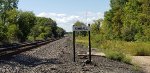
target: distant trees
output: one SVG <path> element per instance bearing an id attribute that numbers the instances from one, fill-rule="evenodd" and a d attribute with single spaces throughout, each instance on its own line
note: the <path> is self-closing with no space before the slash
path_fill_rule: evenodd
<path id="1" fill-rule="evenodd" d="M 57 37 L 65 37 L 63 36 L 67 33 L 66 32 L 63 28 L 59 27 L 58 26 L 56 31 L 57 33 Z"/>
<path id="2" fill-rule="evenodd" d="M 57 37 L 56 33 L 58 32 L 54 32 L 57 30 L 57 26 L 56 22 L 49 18 L 39 17 L 37 17 L 36 20 L 36 24 L 32 29 L 30 34 L 29 39 L 33 38 L 35 40 L 41 40 L 53 37 L 55 37 L 53 36 Z"/>
<path id="3" fill-rule="evenodd" d="M 103 30 L 101 31 L 105 31 L 105 35 L 107 39 L 115 39 L 129 41 L 150 41 L 150 1 L 148 0 L 111 0 L 111 9 L 109 11 L 105 12 L 105 16 L 102 28 Z"/>
<path id="4" fill-rule="evenodd" d="M 29 41 L 40 40 L 45 40 L 49 38 L 52 38 L 63 37 L 65 33 L 65 30 L 57 26 L 57 23 L 53 20 L 49 18 L 40 17 L 36 17 L 34 13 L 32 12 L 27 11 L 23 11 L 17 10 L 17 8 L 18 0 L 0 0 L 0 18 L 1 16 L 0 21 L 0 44 L 7 43 L 26 42 L 24 41 L 31 40 Z"/>

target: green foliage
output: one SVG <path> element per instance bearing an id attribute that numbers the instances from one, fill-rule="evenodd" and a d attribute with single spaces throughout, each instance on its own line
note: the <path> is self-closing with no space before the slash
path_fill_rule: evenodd
<path id="1" fill-rule="evenodd" d="M 150 42 L 130 42 L 122 41 L 112 40 L 108 40 L 102 39 L 100 35 L 94 35 L 94 36 L 93 38 L 93 34 L 91 37 L 92 47 L 97 48 L 101 51 L 105 51 L 104 52 L 108 50 L 109 52 L 109 50 L 113 50 L 117 51 L 122 52 L 125 54 L 133 55 L 142 56 L 140 55 L 145 55 L 149 56 L 150 54 L 150 47 L 149 49 L 150 45 Z M 76 39 L 77 42 L 85 45 L 88 46 L 88 37 L 82 37 L 81 36 L 77 37 L 77 41 Z"/>
<path id="2" fill-rule="evenodd" d="M 93 24 L 91 26 L 91 33 L 94 34 L 99 34 L 100 32 L 100 30 L 101 24 L 103 20 L 101 19 L 97 19 L 99 20 L 95 20 Z"/>
<path id="3" fill-rule="evenodd" d="M 35 40 L 45 40 L 49 38 L 55 37 L 55 38 L 59 37 L 59 38 L 64 36 L 65 32 L 65 30 L 59 27 L 58 28 L 56 22 L 49 18 L 40 17 L 36 17 L 36 24 L 31 30 L 31 32 L 29 36 L 28 35 L 28 40 L 32 41 Z"/>
<path id="4" fill-rule="evenodd" d="M 66 32 L 63 28 L 57 27 L 57 31 L 56 29 L 57 35 L 59 37 L 63 37 Z"/>
<path id="5" fill-rule="evenodd" d="M 18 27 L 14 24 L 9 24 L 7 34 L 8 39 L 10 43 L 13 43 L 18 42 L 18 35 L 21 34 L 21 33 Z"/>
<path id="6" fill-rule="evenodd" d="M 6 38 L 7 35 L 6 34 L 7 30 L 5 26 L 3 25 L 1 21 L 0 22 L 0 42 L 1 44 L 5 42 L 7 42 L 7 36 Z"/>
<path id="7" fill-rule="evenodd" d="M 31 30 L 31 32 L 28 38 L 30 40 L 32 36 L 32 41 L 33 39 L 36 40 L 44 40 L 52 37 L 52 36 L 54 32 L 52 31 L 55 27 L 52 26 L 55 25 L 55 22 L 49 18 L 39 17 L 37 17 L 36 20 L 36 24 Z"/>
<path id="8" fill-rule="evenodd" d="M 19 14 L 19 16 L 17 24 L 19 25 L 19 29 L 22 33 L 22 36 L 20 36 L 21 42 L 24 42 L 27 38 L 28 34 L 29 35 L 31 28 L 35 25 L 36 19 L 35 15 L 31 12 L 24 12 L 20 11 Z"/>
<path id="9" fill-rule="evenodd" d="M 50 18 L 38 17 L 36 17 L 34 13 L 29 11 L 20 11 L 16 9 L 18 8 L 17 5 L 19 0 L 0 0 L 0 18 L 1 16 L 0 21 L 0 44 L 11 43 L 24 42 L 28 40 L 32 41 L 37 40 L 46 40 L 46 39 L 54 37 L 55 38 L 59 37 L 63 37 L 65 33 L 65 30 L 64 30 L 56 25 L 58 24 Z"/>
<path id="10" fill-rule="evenodd" d="M 100 48 L 100 44 L 102 44 L 103 43 L 105 39 L 104 39 L 103 35 L 99 34 L 93 35 L 92 33 L 91 38 L 92 42 L 91 40 L 92 44 L 92 46 L 96 48 Z"/>
<path id="11" fill-rule="evenodd" d="M 26 41 L 31 41 L 29 42 L 35 41 L 35 37 L 33 36 L 28 36 L 27 38 L 29 39 Z"/>
<path id="12" fill-rule="evenodd" d="M 107 58 L 114 60 L 121 61 L 125 58 L 125 55 L 122 53 L 117 51 L 107 50 L 105 53 Z"/>
<path id="13" fill-rule="evenodd" d="M 38 40 L 45 40 L 47 35 L 46 33 L 42 33 L 35 39 Z"/>
<path id="14" fill-rule="evenodd" d="M 19 0 L 1 0 L 0 3 L 0 14 L 3 24 L 5 24 L 6 20 L 7 17 L 6 12 L 13 9 L 14 8 L 19 8 L 17 7 L 18 1 Z"/>
<path id="15" fill-rule="evenodd" d="M 110 59 L 119 61 L 129 64 L 131 64 L 131 58 L 123 53 L 119 51 L 111 50 L 105 50 L 106 57 Z"/>
<path id="16" fill-rule="evenodd" d="M 124 59 L 122 60 L 123 62 L 128 64 L 132 64 L 132 58 L 130 56 L 126 55 Z"/>
<path id="17" fill-rule="evenodd" d="M 7 16 L 6 20 L 7 22 L 6 23 L 10 24 L 8 23 L 17 24 L 18 19 L 17 21 L 18 17 L 19 19 L 19 11 L 15 10 L 17 9 L 11 9 L 13 10 L 6 11 L 6 16 Z"/>
<path id="18" fill-rule="evenodd" d="M 56 31 L 57 29 L 57 23 L 50 18 L 38 17 L 35 19 L 37 20 L 36 24 L 38 24 L 40 26 L 44 26 L 45 29 L 46 26 L 49 27 L 51 32 L 50 33 L 49 32 L 50 36 L 57 37 L 58 36 Z"/>
<path id="19" fill-rule="evenodd" d="M 150 4 L 149 0 L 111 0 L 111 9 L 109 11 L 105 12 L 105 16 L 103 24 L 101 29 L 102 29 L 103 33 L 105 30 L 104 36 L 105 34 L 105 38 L 110 40 L 110 39 L 130 41 L 149 41 L 150 37 L 149 33 L 150 31 L 149 32 L 150 24 Z"/>
<path id="20" fill-rule="evenodd" d="M 83 36 L 80 36 L 76 37 L 76 42 L 83 45 L 88 46 L 89 41 L 88 40 L 88 36 L 82 37 Z M 93 45 L 92 44 L 92 46 L 93 46 Z"/>

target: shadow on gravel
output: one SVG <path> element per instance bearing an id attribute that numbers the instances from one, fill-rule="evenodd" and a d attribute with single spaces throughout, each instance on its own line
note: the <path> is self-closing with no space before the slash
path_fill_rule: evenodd
<path id="1" fill-rule="evenodd" d="M 58 62 L 60 61 L 56 58 L 46 59 L 40 59 L 36 57 L 29 56 L 25 55 L 16 55 L 18 56 L 4 58 L 2 60 L 0 57 L 0 64 L 5 64 L 13 66 L 17 66 L 18 64 L 21 65 L 28 66 L 29 67 L 33 67 L 44 64 L 44 65 L 51 64 L 62 64 L 62 62 Z"/>

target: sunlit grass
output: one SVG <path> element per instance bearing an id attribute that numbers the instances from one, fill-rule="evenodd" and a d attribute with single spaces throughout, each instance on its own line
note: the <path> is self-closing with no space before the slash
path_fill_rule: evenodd
<path id="1" fill-rule="evenodd" d="M 146 56 L 150 56 L 150 42 L 132 42 L 120 41 L 116 40 L 118 41 L 114 40 L 101 40 L 98 38 L 94 39 L 96 38 L 91 38 L 92 43 L 91 43 L 93 48 L 98 48 L 100 50 L 104 50 L 102 51 L 109 50 L 118 51 L 123 53 L 131 55 Z M 76 39 L 77 42 L 82 44 L 88 46 L 88 37 L 77 37 L 77 41 Z"/>
<path id="2" fill-rule="evenodd" d="M 83 45 L 88 46 L 89 40 L 88 42 L 88 37 L 87 36 L 85 37 L 78 36 L 77 38 L 76 36 L 76 42 Z"/>

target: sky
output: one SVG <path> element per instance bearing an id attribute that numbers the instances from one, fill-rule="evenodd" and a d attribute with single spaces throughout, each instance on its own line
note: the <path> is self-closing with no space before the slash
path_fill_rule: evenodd
<path id="1" fill-rule="evenodd" d="M 100 19 L 100 18 L 104 18 L 104 12 L 109 10 L 110 8 L 109 3 L 110 5 L 110 0 L 19 0 L 18 6 L 19 10 L 27 11 L 31 11 L 38 17 L 42 17 L 51 18 L 57 22 L 58 26 L 63 28 L 68 32 L 72 31 L 72 26 L 76 21 L 80 21 L 85 23 L 86 24 L 92 23 L 94 19 L 95 20 Z"/>

